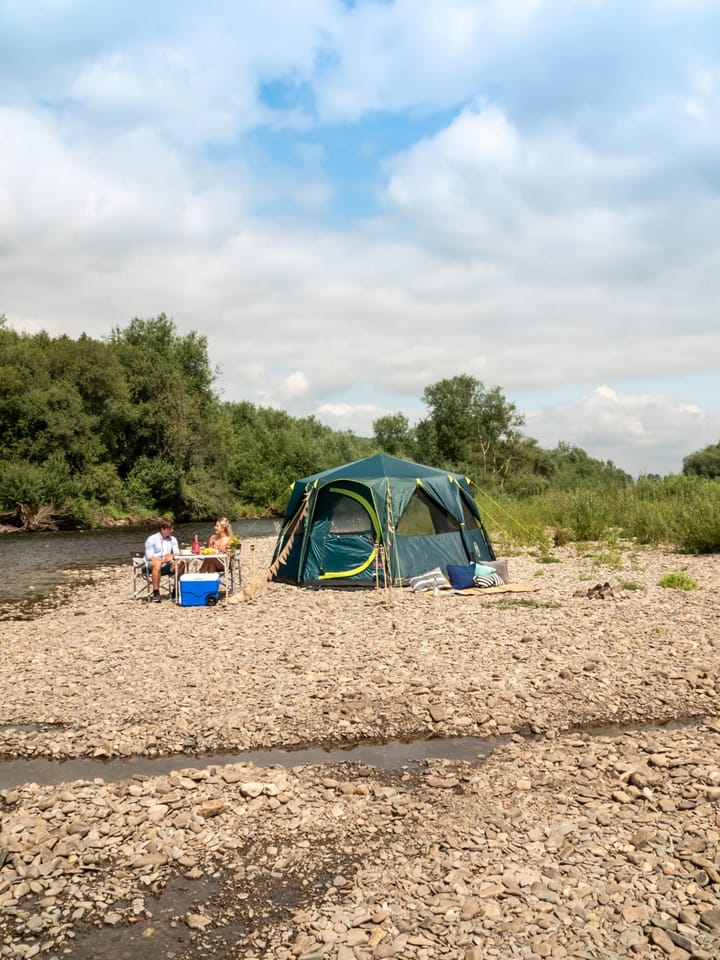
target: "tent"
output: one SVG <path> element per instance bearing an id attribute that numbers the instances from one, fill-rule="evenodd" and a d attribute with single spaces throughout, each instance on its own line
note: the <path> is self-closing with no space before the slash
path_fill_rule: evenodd
<path id="1" fill-rule="evenodd" d="M 307 586 L 371 586 L 388 582 L 397 585 L 439 566 L 496 559 L 467 477 L 382 454 L 349 463 L 294 482 L 274 553 L 271 571 L 273 580 Z"/>

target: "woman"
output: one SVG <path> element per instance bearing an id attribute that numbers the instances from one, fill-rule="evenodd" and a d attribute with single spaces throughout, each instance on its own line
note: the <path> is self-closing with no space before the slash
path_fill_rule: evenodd
<path id="1" fill-rule="evenodd" d="M 216 552 L 226 554 L 229 542 L 233 536 L 232 528 L 228 519 L 223 517 L 217 520 L 214 527 L 214 532 L 210 537 L 208 543 L 208 547 L 218 551 Z M 209 556 L 200 566 L 200 572 L 222 572 L 225 570 L 223 563 Z"/>

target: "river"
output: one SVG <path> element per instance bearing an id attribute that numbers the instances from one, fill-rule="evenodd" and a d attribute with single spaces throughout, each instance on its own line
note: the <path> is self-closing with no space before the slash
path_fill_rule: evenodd
<path id="1" fill-rule="evenodd" d="M 151 525 L 123 526 L 84 531 L 40 532 L 31 534 L 13 533 L 0 535 L 0 620 L 31 616 L 33 607 L 40 601 L 47 599 L 54 591 L 68 585 L 76 578 L 77 572 L 126 561 L 129 565 L 131 552 L 143 549 L 145 538 L 154 531 Z M 234 533 L 242 539 L 260 537 L 276 537 L 279 529 L 279 521 L 269 519 L 238 520 L 233 525 Z M 213 530 L 213 521 L 176 526 L 175 533 L 180 543 L 191 543 L 194 534 L 198 532 L 201 542 L 206 542 Z"/>

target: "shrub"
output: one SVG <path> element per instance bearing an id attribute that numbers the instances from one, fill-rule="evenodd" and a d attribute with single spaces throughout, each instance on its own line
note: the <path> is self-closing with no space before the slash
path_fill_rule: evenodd
<path id="1" fill-rule="evenodd" d="M 665 575 L 659 580 L 658 585 L 662 587 L 673 589 L 678 589 L 687 591 L 696 590 L 698 586 L 695 580 L 680 571 L 675 571 Z"/>

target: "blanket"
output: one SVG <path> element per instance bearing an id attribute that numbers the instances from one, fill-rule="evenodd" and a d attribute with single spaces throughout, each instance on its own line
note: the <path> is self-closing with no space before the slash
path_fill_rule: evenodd
<path id="1" fill-rule="evenodd" d="M 474 587 L 471 588 L 446 590 L 441 591 L 442 595 L 479 596 L 515 592 L 536 592 L 539 588 L 537 585 L 528 583 L 509 583 L 501 586 L 487 587 L 482 588 Z M 430 596 L 435 596 L 431 591 L 424 591 L 418 595 Z"/>

